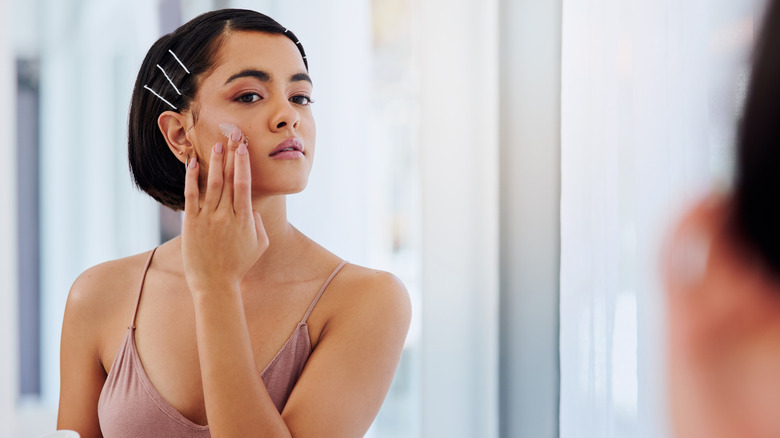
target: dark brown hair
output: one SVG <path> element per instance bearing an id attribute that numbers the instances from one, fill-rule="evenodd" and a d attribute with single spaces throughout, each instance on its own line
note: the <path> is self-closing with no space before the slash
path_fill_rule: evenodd
<path id="1" fill-rule="evenodd" d="M 760 35 L 755 47 L 750 83 L 744 112 L 739 128 L 737 143 L 737 165 L 734 198 L 734 216 L 737 227 L 749 245 L 755 249 L 775 273 L 780 273 L 780 2 L 772 1 L 768 6 Z"/>
<path id="2" fill-rule="evenodd" d="M 255 11 L 239 9 L 223 9 L 202 14 L 157 40 L 149 50 L 140 68 L 132 95 L 129 116 L 128 154 L 130 171 L 135 185 L 161 203 L 175 210 L 184 210 L 184 166 L 171 152 L 157 124 L 157 119 L 162 112 L 169 110 L 181 112 L 189 109 L 196 96 L 201 78 L 213 69 L 217 53 L 226 35 L 232 31 L 252 31 L 285 35 L 297 44 L 307 70 L 308 65 L 303 47 L 293 33 L 268 16 Z"/>

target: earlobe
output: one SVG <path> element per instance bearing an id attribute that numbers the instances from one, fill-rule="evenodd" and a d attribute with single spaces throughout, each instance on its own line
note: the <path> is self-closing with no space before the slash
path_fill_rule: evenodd
<path id="1" fill-rule="evenodd" d="M 188 155 L 194 155 L 194 150 L 191 143 L 187 138 L 185 126 L 185 122 L 186 116 L 182 114 L 172 111 L 164 111 L 158 118 L 158 126 L 170 149 L 183 164 Z"/>

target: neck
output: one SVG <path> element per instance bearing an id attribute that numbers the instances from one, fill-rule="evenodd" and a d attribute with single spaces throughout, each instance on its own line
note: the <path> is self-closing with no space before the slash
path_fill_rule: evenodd
<path id="1" fill-rule="evenodd" d="M 286 196 L 273 196 L 271 197 L 257 198 L 253 199 L 253 209 L 260 213 L 263 225 L 268 236 L 271 246 L 287 239 L 294 233 L 295 229 L 287 222 L 286 209 Z"/>
<path id="2" fill-rule="evenodd" d="M 298 266 L 304 255 L 307 239 L 287 221 L 286 212 L 286 196 L 275 196 L 271 197 L 253 199 L 253 209 L 260 213 L 262 224 L 269 239 L 269 247 L 245 276 L 245 280 L 251 281 L 264 279 L 284 277 L 299 270 L 290 268 Z M 182 267 L 180 236 L 169 242 L 176 251 L 166 260 L 178 267 Z"/>
<path id="3" fill-rule="evenodd" d="M 300 232 L 287 221 L 286 210 L 286 196 L 273 196 L 271 197 L 257 198 L 253 200 L 253 209 L 259 212 L 264 228 L 269 240 L 269 247 L 247 274 L 246 278 L 250 280 L 256 278 L 267 278 L 283 271 L 295 264 L 302 252 L 304 239 Z"/>

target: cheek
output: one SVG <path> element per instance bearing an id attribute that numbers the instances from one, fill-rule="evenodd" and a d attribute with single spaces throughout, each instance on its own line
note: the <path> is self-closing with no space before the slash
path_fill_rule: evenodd
<path id="1" fill-rule="evenodd" d="M 304 144 L 313 152 L 315 150 L 316 138 L 316 125 L 312 116 L 310 112 L 303 120 L 305 123 L 302 130 L 302 135 L 305 142 Z"/>
<path id="2" fill-rule="evenodd" d="M 195 148 L 200 157 L 206 157 L 210 155 L 212 149 L 217 142 L 221 142 L 227 148 L 227 139 L 221 131 L 219 124 L 226 122 L 236 124 L 229 115 L 218 111 L 214 111 L 209 108 L 203 108 L 200 113 L 198 120 L 194 127 L 191 129 L 192 135 L 188 137 Z"/>

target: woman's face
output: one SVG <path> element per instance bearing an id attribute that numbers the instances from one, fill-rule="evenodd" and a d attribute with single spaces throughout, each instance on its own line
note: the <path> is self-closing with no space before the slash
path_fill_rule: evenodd
<path id="1" fill-rule="evenodd" d="M 312 85 L 301 56 L 294 42 L 284 35 L 239 31 L 227 35 L 216 57 L 215 69 L 201 80 L 199 92 L 191 108 L 199 115 L 194 125 L 186 135 L 195 148 L 201 167 L 200 178 L 203 189 L 212 148 L 218 141 L 227 146 L 227 140 L 219 124 L 231 124 L 240 128 L 247 140 L 252 171 L 253 196 L 263 196 L 296 193 L 305 188 L 312 165 L 315 147 L 315 126 L 309 103 L 312 93 Z M 302 153 L 293 151 L 274 153 L 278 148 L 297 144 L 303 148 Z"/>

